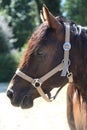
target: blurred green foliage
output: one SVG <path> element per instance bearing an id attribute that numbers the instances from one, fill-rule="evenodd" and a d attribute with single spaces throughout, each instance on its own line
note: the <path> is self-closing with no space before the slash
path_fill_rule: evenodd
<path id="1" fill-rule="evenodd" d="M 4 54 L 0 55 L 0 82 L 6 82 L 10 81 L 14 73 L 17 66 L 17 61 L 15 55 L 9 54 Z"/>
<path id="2" fill-rule="evenodd" d="M 26 41 L 27 39 L 31 34 L 34 28 L 39 24 L 38 21 L 37 14 L 38 16 L 37 8 L 36 4 L 34 0 L 30 1 L 31 0 L 11 0 L 10 4 L 5 6 L 6 12 L 7 16 L 8 14 L 7 18 L 9 22 L 9 24 L 12 28 L 13 26 L 13 32 L 16 39 L 17 37 L 17 41 L 14 43 L 14 47 L 17 48 L 21 49 L 21 48 Z"/>
<path id="3" fill-rule="evenodd" d="M 87 0 L 66 0 L 66 1 L 63 7 L 61 9 L 63 14 L 64 13 L 66 17 L 67 15 L 67 18 L 71 19 L 77 23 L 78 24 L 80 24 L 86 26 L 87 24 Z"/>
<path id="4" fill-rule="evenodd" d="M 11 51 L 13 48 L 13 44 L 15 40 L 13 37 L 14 36 L 12 32 L 12 28 L 8 26 L 8 24 L 4 18 L 5 17 L 0 16 L 0 82 L 6 82 L 10 80 L 16 68 L 18 63 L 18 59 L 17 54 L 19 53 L 12 53 Z"/>
<path id="5" fill-rule="evenodd" d="M 0 54 L 5 53 L 9 53 L 10 50 L 13 46 L 14 39 L 13 38 L 12 28 L 9 27 L 8 24 L 4 18 L 5 17 L 0 16 Z"/>

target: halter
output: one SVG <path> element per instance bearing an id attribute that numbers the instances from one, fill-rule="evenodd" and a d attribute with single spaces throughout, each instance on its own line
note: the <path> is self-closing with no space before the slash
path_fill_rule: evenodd
<path id="1" fill-rule="evenodd" d="M 69 23 L 64 23 L 65 27 L 65 43 L 63 44 L 64 54 L 64 58 L 60 64 L 47 73 L 43 76 L 42 77 L 33 79 L 33 78 L 25 74 L 21 71 L 19 70 L 21 69 L 17 69 L 16 74 L 17 75 L 27 81 L 31 83 L 34 88 L 36 88 L 36 89 L 40 95 L 41 96 L 48 102 L 50 102 L 53 100 L 51 99 L 50 98 L 46 96 L 41 87 L 41 86 L 44 82 L 55 74 L 60 71 L 62 71 L 60 76 L 67 76 L 67 77 L 69 80 L 69 82 L 73 82 L 72 73 L 70 73 L 68 69 L 69 69 L 70 62 L 69 57 L 69 52 L 71 48 L 70 39 L 70 27 Z"/>

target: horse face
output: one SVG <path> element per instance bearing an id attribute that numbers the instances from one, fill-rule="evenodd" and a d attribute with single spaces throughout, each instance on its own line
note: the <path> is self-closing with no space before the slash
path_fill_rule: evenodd
<path id="1" fill-rule="evenodd" d="M 60 64 L 63 58 L 63 48 L 64 38 L 63 25 L 48 11 L 46 7 L 45 8 L 45 14 L 47 18 L 46 22 L 43 23 L 34 33 L 30 39 L 28 43 L 27 49 L 25 53 L 19 66 L 20 70 L 27 75 L 33 78 L 39 78 L 41 77 L 57 66 L 59 64 Z M 16 75 L 15 75 L 11 81 L 8 88 L 7 94 L 10 99 L 11 99 L 11 103 L 16 106 L 20 106 L 23 108 L 28 108 L 33 106 L 33 100 L 38 97 L 40 96 L 35 88 L 28 82 Z M 60 71 L 53 76 L 44 82 L 41 87 L 42 87 L 43 91 L 48 94 L 52 89 L 52 88 L 60 86 L 60 85 L 66 81 L 66 78 L 64 78 L 60 76 Z"/>

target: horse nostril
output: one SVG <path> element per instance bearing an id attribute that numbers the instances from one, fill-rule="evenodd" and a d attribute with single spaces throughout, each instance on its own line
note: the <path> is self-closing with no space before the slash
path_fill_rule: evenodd
<path id="1" fill-rule="evenodd" d="M 7 92 L 7 96 L 11 99 L 13 98 L 13 90 L 8 90 Z"/>

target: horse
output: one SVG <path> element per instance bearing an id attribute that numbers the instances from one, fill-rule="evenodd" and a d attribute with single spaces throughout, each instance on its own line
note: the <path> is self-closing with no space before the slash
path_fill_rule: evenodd
<path id="1" fill-rule="evenodd" d="M 36 29 L 29 40 L 24 54 L 19 65 L 17 70 L 10 83 L 9 84 L 7 91 L 7 95 L 9 98 L 11 102 L 11 104 L 18 107 L 19 106 L 24 109 L 33 107 L 33 100 L 41 96 L 47 101 L 50 102 L 54 99 L 55 99 L 56 95 L 52 99 L 51 97 L 51 93 L 50 93 L 53 88 L 58 88 L 58 93 L 61 88 L 68 83 L 67 94 L 67 117 L 70 129 L 71 130 L 87 130 L 87 76 L 87 27 L 83 27 L 70 20 L 68 20 L 60 16 L 56 17 L 50 12 L 46 6 L 44 4 L 41 13 L 42 24 Z"/>

